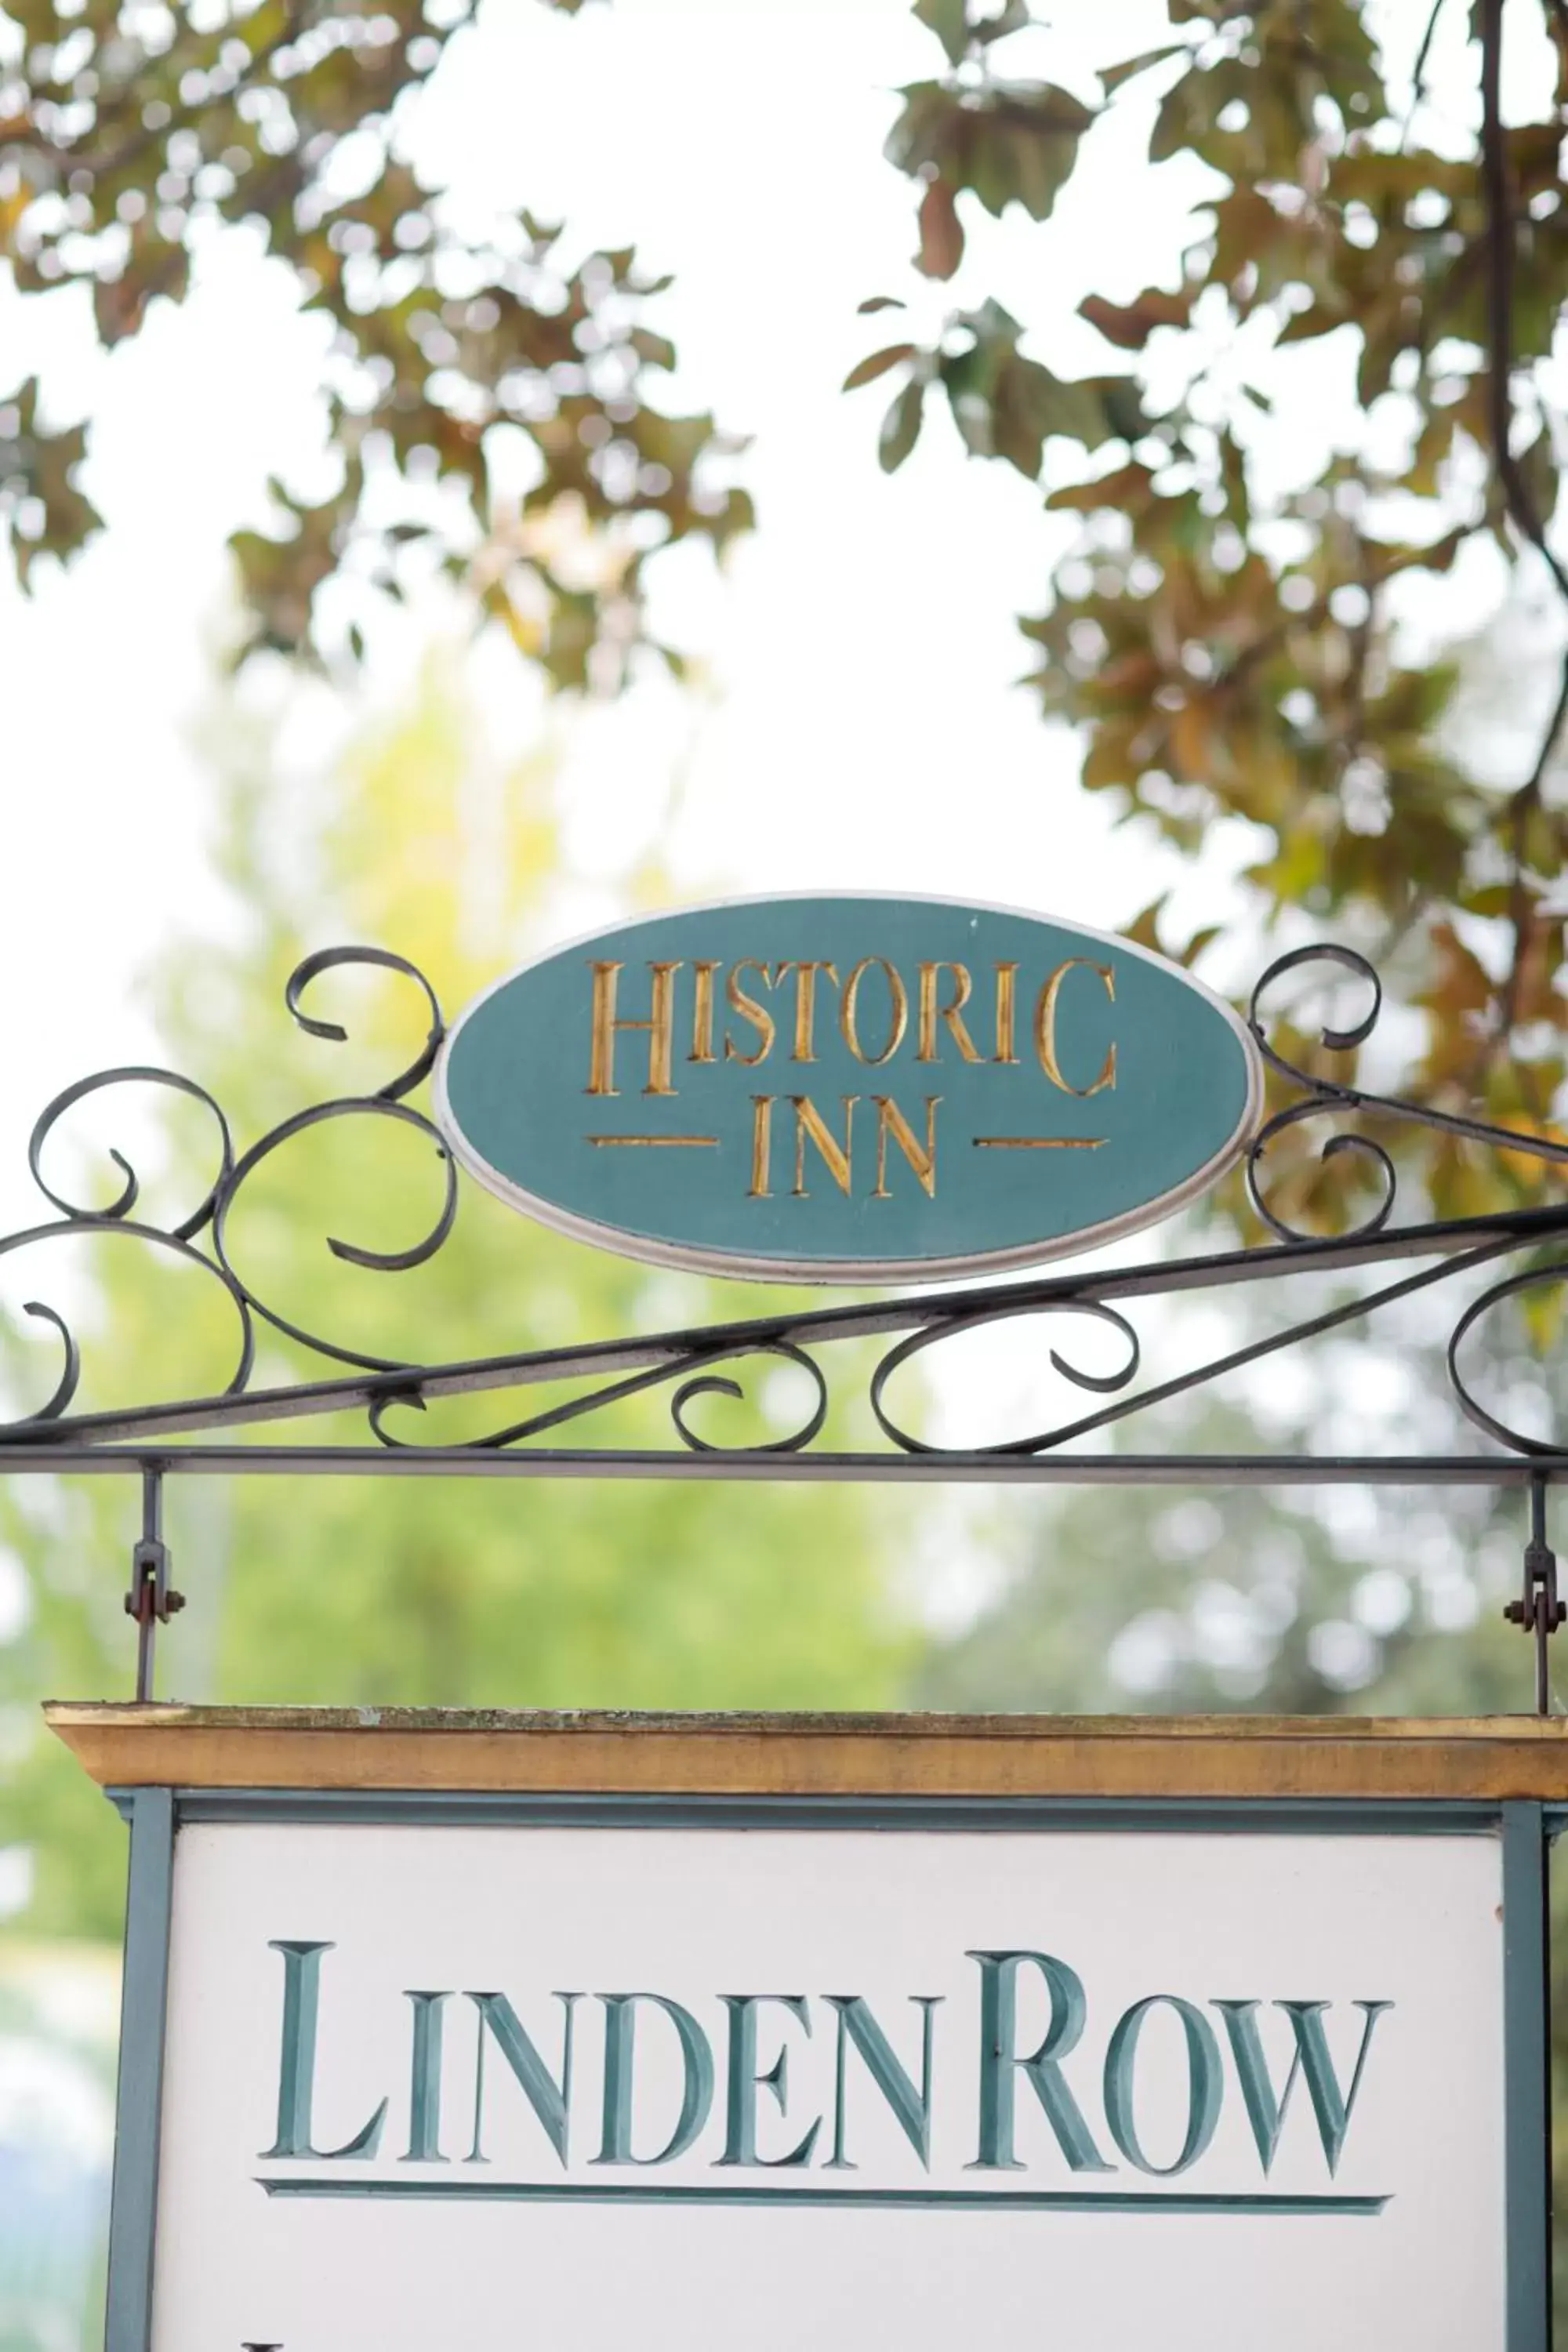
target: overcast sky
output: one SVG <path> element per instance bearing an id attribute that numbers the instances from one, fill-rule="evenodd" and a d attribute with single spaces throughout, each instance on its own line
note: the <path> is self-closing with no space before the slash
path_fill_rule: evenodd
<path id="1" fill-rule="evenodd" d="M 700 704 L 658 682 L 566 726 L 564 793 L 572 859 L 588 881 L 563 912 L 571 931 L 613 915 L 616 877 L 662 828 L 664 857 L 684 895 L 850 886 L 973 895 L 1115 926 L 1176 875 L 1162 853 L 1077 787 L 1079 746 L 1016 687 L 1026 656 L 1013 615 L 1041 606 L 1051 547 L 1033 489 L 1008 468 L 965 463 L 944 417 L 890 481 L 873 457 L 884 386 L 846 399 L 837 387 L 877 331 L 855 305 L 878 290 L 912 297 L 918 332 L 945 308 L 993 292 L 1030 326 L 1033 350 L 1065 375 L 1104 366 L 1104 350 L 1074 314 L 1089 287 L 1125 300 L 1148 282 L 1173 282 L 1202 168 L 1142 163 L 1152 96 L 1099 127 L 1052 226 L 982 222 L 954 287 L 930 290 L 911 275 L 912 192 L 879 157 L 900 82 L 933 71 L 937 51 L 899 0 L 620 1 L 569 19 L 521 0 L 486 0 L 478 31 L 458 41 L 418 116 L 417 161 L 475 212 L 523 201 L 587 247 L 636 241 L 650 266 L 678 273 L 664 315 L 681 358 L 670 397 L 754 436 L 743 466 L 762 521 L 721 584 L 706 559 L 682 551 L 654 567 L 656 625 L 702 659 L 711 684 Z M 86 485 L 110 527 L 81 562 L 27 602 L 0 581 L 0 667 L 5 718 L 7 1082 L 0 1100 L 0 1212 L 8 1225 L 37 1214 L 23 1159 L 27 1129 L 47 1093 L 89 1069 L 158 1051 L 134 989 L 139 971 L 179 931 L 220 934 L 234 918 L 206 864 L 211 785 L 189 743 L 226 612 L 226 534 L 266 515 L 266 476 L 320 479 L 321 322 L 300 318 L 290 280 L 239 233 L 207 249 L 184 310 L 156 306 L 144 334 L 106 361 L 93 352 L 85 306 L 68 294 L 27 306 L 0 295 L 0 381 L 39 363 L 60 415 L 93 404 L 99 420 Z M 1270 460 L 1281 476 L 1309 470 L 1352 418 L 1350 336 L 1299 349 L 1279 379 Z M 1161 0 L 1101 0 L 1061 8 L 1017 62 L 1094 95 L 1091 64 L 1155 45 L 1168 29 Z M 437 604 L 385 627 L 357 702 L 302 692 L 291 739 L 307 769 L 401 689 L 430 634 L 460 626 Z M 499 644 L 470 665 L 498 759 L 527 751 L 542 723 L 537 681 Z M 1474 104 L 1461 11 L 1450 10 L 1436 67 L 1450 140 Z M 1181 886 L 1190 912 L 1218 910 L 1247 845 L 1237 831 Z M 1496 597 L 1485 558 L 1444 586 L 1441 626 L 1479 626 Z M 1507 58 L 1512 111 L 1524 106 L 1543 57 L 1521 44 Z M 1380 12 L 1414 46 L 1408 0 Z"/>
<path id="2" fill-rule="evenodd" d="M 1048 550 L 1034 491 L 1007 468 L 964 464 L 945 419 L 892 481 L 872 457 L 882 387 L 846 399 L 837 387 L 874 331 L 854 306 L 873 290 L 914 292 L 910 189 L 879 158 L 899 82 L 932 70 L 936 49 L 900 0 L 620 1 L 569 19 L 520 0 L 487 0 L 479 31 L 457 43 L 418 121 L 418 158 L 473 208 L 522 200 L 587 244 L 632 241 L 679 281 L 665 308 L 682 361 L 672 400 L 711 408 L 754 440 L 744 464 L 763 523 L 721 587 L 704 559 L 678 555 L 655 570 L 658 622 L 706 661 L 712 687 L 701 708 L 657 684 L 568 730 L 568 804 L 575 857 L 604 878 L 662 817 L 677 769 L 682 795 L 667 851 L 684 890 L 858 885 L 973 893 L 1116 923 L 1152 896 L 1165 869 L 1134 833 L 1110 838 L 1105 808 L 1074 790 L 1078 749 L 1014 686 L 1024 662 L 1012 615 L 1040 604 Z M 68 575 L 45 578 L 32 603 L 0 582 L 7 870 L 3 956 L 13 1008 L 0 1151 L 0 1200 L 16 1197 L 16 1147 L 46 1091 L 90 1066 L 152 1048 L 132 982 L 171 933 L 229 919 L 205 863 L 209 786 L 187 740 L 226 607 L 227 532 L 262 519 L 269 471 L 308 482 L 320 450 L 320 323 L 298 317 L 290 281 L 240 233 L 210 247 L 183 310 L 158 304 L 142 336 L 107 360 L 93 353 L 84 302 L 0 300 L 0 377 L 41 363 L 57 414 L 98 413 L 87 486 L 111 528 Z M 1030 323 L 1037 351 L 1065 373 L 1104 362 L 1073 311 L 1089 285 L 1122 298 L 1173 271 L 1202 173 L 1140 163 L 1146 107 L 1090 141 L 1088 166 L 1044 234 L 1021 219 L 983 226 L 956 287 L 927 293 L 928 310 L 993 290 Z M 1157 42 L 1165 25 L 1159 0 L 1063 8 L 1026 62 L 1094 95 L 1089 63 Z M 1315 346 L 1280 421 L 1280 446 L 1307 462 L 1343 407 L 1349 355 Z M 499 753 L 526 749 L 541 722 L 537 687 L 500 647 L 476 667 Z M 420 637 L 453 616 L 425 608 L 379 639 L 367 698 L 394 695 Z M 308 699 L 303 756 L 324 758 L 354 711 Z M 1465 97 L 1458 28 L 1450 77 Z"/>

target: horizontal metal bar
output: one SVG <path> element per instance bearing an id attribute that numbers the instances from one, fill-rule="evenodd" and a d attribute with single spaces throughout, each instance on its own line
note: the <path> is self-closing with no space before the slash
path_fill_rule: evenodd
<path id="1" fill-rule="evenodd" d="M 1028 1456 L 977 1453 L 688 1453 L 520 1447 L 510 1451 L 193 1444 L 159 1451 L 126 1446 L 6 1448 L 0 1455 L 0 1475 L 138 1475 L 149 1466 L 173 1475 L 601 1478 L 791 1483 L 984 1484 L 1001 1486 L 1451 1486 L 1523 1489 L 1534 1483 L 1568 1483 L 1568 1455 L 1349 1455 L 1067 1454 Z"/>
<path id="2" fill-rule="evenodd" d="M 919 1294 L 560 1348 L 376 1372 L 355 1370 L 325 1380 L 19 1424 L 0 1442 L 0 1465 L 37 1446 L 151 1442 L 213 1428 L 232 1428 L 357 1409 L 416 1392 L 426 1401 L 548 1382 L 616 1376 L 664 1366 L 698 1368 L 693 1359 L 719 1359 L 784 1341 L 807 1346 L 837 1340 L 899 1335 L 973 1316 L 1160 1296 L 1308 1274 L 1333 1274 L 1401 1259 L 1456 1255 L 1490 1243 L 1521 1246 L 1568 1236 L 1568 1208 L 1561 1205 L 1425 1225 L 1350 1240 L 1299 1242 L 981 1286 Z"/>
<path id="3" fill-rule="evenodd" d="M 1142 1834 L 1194 1832 L 1231 1835 L 1452 1836 L 1496 1834 L 1501 1823 L 1500 1801 L 1442 1799 L 1036 1797 L 940 1797 L 624 1792 L 614 1795 L 506 1790 L 211 1789 L 195 1787 L 174 1791 L 176 1825 L 253 1822 L 424 1826 L 861 1831 L 1015 1834 L 1085 1832 Z M 110 1788 L 110 1799 L 128 1819 L 137 1791 Z"/>

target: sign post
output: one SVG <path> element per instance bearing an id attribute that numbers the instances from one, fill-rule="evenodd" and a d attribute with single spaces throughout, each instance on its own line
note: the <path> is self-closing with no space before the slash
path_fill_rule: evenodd
<path id="1" fill-rule="evenodd" d="M 1544 2352 L 1549 2342 L 1543 1899 L 1545 1838 L 1568 1794 L 1568 1735 L 1559 1724 L 889 1717 L 597 1717 L 57 1706 L 49 1719 L 132 1822 L 132 1893 L 109 2351 L 510 2352 L 518 2343 L 693 2352 L 879 2340 L 926 2352 L 970 2342 L 1056 2340 L 1082 2352 Z"/>

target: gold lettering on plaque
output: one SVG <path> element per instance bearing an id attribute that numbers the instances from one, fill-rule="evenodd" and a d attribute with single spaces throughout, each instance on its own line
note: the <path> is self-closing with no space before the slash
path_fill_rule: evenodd
<path id="1" fill-rule="evenodd" d="M 672 1035 L 674 1002 L 673 979 L 683 964 L 678 961 L 650 962 L 650 1013 L 645 1021 L 616 1016 L 618 977 L 624 967 L 620 961 L 593 961 L 590 1082 L 585 1090 L 591 1096 L 616 1097 L 615 1072 L 616 1038 L 618 1033 L 641 1032 L 649 1035 L 648 1081 L 643 1091 L 646 1096 L 668 1097 L 677 1091 L 671 1083 Z"/>
<path id="2" fill-rule="evenodd" d="M 687 1057 L 691 1064 L 712 1064 L 716 1058 L 713 1048 L 713 977 L 721 967 L 718 961 L 700 960 L 693 962 L 694 992 L 692 1046 Z"/>
<path id="3" fill-rule="evenodd" d="M 772 1115 L 773 1097 L 770 1096 L 753 1096 L 752 1099 L 753 1114 L 752 1165 L 751 1181 L 747 1198 L 771 1199 L 770 1178 L 772 1138 Z"/>
<path id="4" fill-rule="evenodd" d="M 961 1015 L 963 1006 L 968 1003 L 973 987 L 968 967 L 959 962 L 923 961 L 919 964 L 919 1041 L 916 1059 L 930 1064 L 938 1060 L 937 1024 L 940 1017 L 964 1060 L 973 1065 L 984 1059 L 974 1045 Z M 939 975 L 944 971 L 953 975 L 952 1000 L 944 1005 L 938 1003 Z"/>
<path id="5" fill-rule="evenodd" d="M 995 966 L 996 981 L 995 1009 L 995 1051 L 994 1061 L 999 1065 L 1016 1064 L 1019 1058 L 1015 1049 L 1016 1018 L 1016 982 L 1018 966 L 1016 962 L 998 961 Z"/>
<path id="6" fill-rule="evenodd" d="M 847 1194 L 851 1191 L 852 1115 L 859 1097 L 840 1097 L 845 1120 L 845 1139 L 841 1148 L 808 1097 L 789 1096 L 795 1116 L 794 1198 L 808 1197 L 805 1178 L 805 1144 L 808 1139 L 816 1147 L 839 1190 Z"/>
<path id="7" fill-rule="evenodd" d="M 796 977 L 795 1015 L 792 1060 L 803 1063 L 816 1062 L 814 1034 L 817 973 L 825 973 L 835 986 L 838 985 L 838 974 L 833 962 L 819 961 L 785 961 L 775 965 L 772 977 L 775 987 L 792 971 Z"/>
<path id="8" fill-rule="evenodd" d="M 896 1104 L 889 1097 L 871 1097 L 878 1111 L 877 1181 L 872 1199 L 891 1198 L 886 1181 L 887 1149 L 889 1137 L 898 1146 L 928 1197 L 934 1198 L 936 1193 L 936 1151 L 935 1114 L 942 1097 L 925 1097 L 926 1139 L 923 1149 Z"/>
<path id="9" fill-rule="evenodd" d="M 1077 967 L 1097 973 L 1109 1001 L 1115 1003 L 1114 970 L 1084 958 L 1070 958 L 1057 967 L 1043 984 L 1037 1003 L 1034 1024 L 1036 1050 L 1043 1071 L 1053 1085 L 1070 1095 L 1083 1099 L 1115 1087 L 1118 1049 L 1113 1042 L 1108 1049 L 1097 1079 L 1086 1087 L 1070 1086 L 1060 1067 L 1058 1050 L 1057 1022 L 1059 994 L 1067 975 Z"/>
<path id="10" fill-rule="evenodd" d="M 856 1059 L 874 1066 L 886 1063 L 898 1051 L 907 1031 L 909 1008 L 906 988 L 897 969 L 885 958 L 868 955 L 856 963 L 845 983 L 840 1008 L 840 1029 L 847 1045 Z M 868 971 L 879 966 L 887 981 L 889 995 L 889 1026 L 887 1043 L 880 1053 L 868 1055 L 861 1046 L 857 1028 L 857 1004 L 860 982 Z"/>
<path id="11" fill-rule="evenodd" d="M 729 1034 L 725 1035 L 724 1060 L 736 1061 L 750 1068 L 765 1059 L 774 1042 L 776 1032 L 773 1016 L 741 986 L 741 975 L 749 971 L 756 972 L 764 986 L 770 984 L 766 966 L 753 959 L 743 959 L 731 967 L 726 982 L 726 998 L 729 1007 L 755 1028 L 760 1041 L 756 1051 L 751 1054 L 741 1053 Z"/>

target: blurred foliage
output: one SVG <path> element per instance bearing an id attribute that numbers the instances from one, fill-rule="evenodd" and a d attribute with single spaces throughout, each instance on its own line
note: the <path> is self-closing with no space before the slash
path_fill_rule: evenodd
<path id="1" fill-rule="evenodd" d="M 1548 546 L 1560 469 L 1542 376 L 1568 287 L 1568 223 L 1561 157 L 1568 119 L 1568 10 L 1552 0 L 1481 0 L 1470 21 L 1485 128 L 1455 155 L 1413 135 L 1437 7 L 1389 12 L 1412 50 L 1416 102 L 1407 103 L 1373 39 L 1363 0 L 1169 0 L 1170 42 L 1100 68 L 1101 107 L 1003 70 L 1011 36 L 1046 37 L 1022 1 L 920 0 L 913 13 L 941 43 L 945 70 L 907 89 L 887 154 L 920 187 L 918 272 L 944 282 L 962 266 L 968 206 L 1047 221 L 1100 114 L 1157 89 L 1150 161 L 1207 167 L 1180 281 L 1119 303 L 1092 293 L 1079 306 L 1123 370 L 1067 382 L 1026 352 L 1021 324 L 990 298 L 952 311 L 929 343 L 905 339 L 868 355 L 847 383 L 893 379 L 879 451 L 889 470 L 910 457 L 931 394 L 944 396 L 965 448 L 1037 480 L 1050 443 L 1048 510 L 1079 520 L 1052 571 L 1048 610 L 1022 621 L 1042 709 L 1085 730 L 1084 781 L 1195 856 L 1219 818 L 1243 818 L 1261 837 L 1248 878 L 1267 919 L 1290 909 L 1374 956 L 1399 951 L 1402 990 L 1423 1017 L 1407 1076 L 1425 1099 L 1545 1132 L 1568 1067 L 1563 913 L 1568 811 L 1546 788 L 1568 701 L 1568 677 L 1514 783 L 1485 781 L 1451 746 L 1456 667 L 1412 650 L 1395 624 L 1401 582 L 1447 572 L 1468 541 L 1489 539 L 1521 578 L 1548 578 L 1568 604 L 1568 572 Z M 1346 330 L 1356 338 L 1358 428 L 1309 479 L 1275 490 L 1257 459 L 1276 351 Z M 1540 1197 L 1550 1181 L 1539 1166 L 1389 1129 L 1380 1139 L 1422 1161 L 1434 1206 L 1455 1215 Z M 1501 121 L 1498 67 L 1503 17 L 1551 35 L 1536 120 Z M 1301 1130 L 1276 1145 L 1293 1215 L 1328 1213 Z M 1150 403 L 1151 345 L 1163 383 L 1185 374 L 1179 397 Z M 1153 908 L 1134 934 L 1172 949 Z M 908 308 L 879 294 L 866 311 Z"/>
<path id="2" fill-rule="evenodd" d="M 76 474 L 85 451 L 87 431 L 80 425 L 50 433 L 40 425 L 37 415 L 39 384 L 37 377 L 28 377 L 0 407 L 0 527 L 9 530 L 18 577 L 25 589 L 29 585 L 32 566 L 52 530 L 58 541 L 79 544 L 100 527 L 102 519 L 77 486 Z M 20 513 L 29 500 L 36 500 L 46 520 L 44 531 L 35 536 L 18 527 Z"/>
<path id="3" fill-rule="evenodd" d="M 566 263 L 562 230 L 521 209 L 474 238 L 405 161 L 405 131 L 422 91 L 472 19 L 472 0 L 426 10 L 421 0 L 7 0 L 0 9 L 0 250 L 24 296 L 84 285 L 105 347 L 136 335 L 153 303 L 184 299 L 195 246 L 217 224 L 251 223 L 335 332 L 324 389 L 339 488 L 312 504 L 275 482 L 279 535 L 242 531 L 233 541 L 248 622 L 241 653 L 263 646 L 313 658 L 361 650 L 361 619 L 330 629 L 315 592 L 337 576 L 399 599 L 409 556 L 459 580 L 560 688 L 618 685 L 643 632 L 643 572 L 650 552 L 686 538 L 722 550 L 752 520 L 745 493 L 722 483 L 722 461 L 735 450 L 709 416 L 666 414 L 648 384 L 675 357 L 649 317 L 667 279 L 647 276 L 630 247 Z M 85 431 L 42 425 L 30 383 L 0 407 L 0 506 L 24 582 L 40 552 L 69 558 L 100 524 L 74 483 Z M 532 484 L 516 497 L 501 488 L 520 471 L 507 441 L 531 445 Z M 574 14 L 581 0 L 545 0 Z"/>
<path id="4" fill-rule="evenodd" d="M 160 1638 L 160 1694 L 243 1702 L 721 1707 L 877 1706 L 896 1697 L 913 1643 L 891 1568 L 913 1507 L 843 1485 L 778 1491 L 724 1482 L 266 1478 L 171 1481 L 165 1507 L 174 1579 L 190 1604 Z M 395 977 L 330 974 L 312 984 L 307 1009 L 350 1029 L 340 1045 L 289 1033 L 282 985 L 305 950 L 341 937 L 396 940 L 456 1010 L 540 936 L 559 866 L 547 767 L 487 774 L 453 697 L 432 684 L 413 709 L 349 759 L 291 841 L 289 793 L 226 717 L 227 872 L 245 909 L 240 945 L 177 951 L 163 965 L 160 1011 L 170 1062 L 210 1085 L 245 1142 L 310 1101 L 369 1087 L 409 1058 L 424 1030 L 416 991 Z M 403 1360 L 456 1360 L 765 1311 L 781 1294 L 653 1270 L 545 1233 L 466 1181 L 454 1235 L 425 1267 L 376 1275 L 332 1257 L 329 1234 L 381 1250 L 409 1245 L 433 1221 L 441 1195 L 435 1151 L 409 1128 L 352 1116 L 306 1132 L 268 1160 L 239 1194 L 228 1237 L 247 1281 L 280 1311 L 344 1344 Z M 110 1934 L 122 1902 L 123 1831 L 60 1745 L 35 1730 L 38 1698 L 125 1695 L 135 1646 L 121 1604 L 139 1505 L 124 1481 L 13 1481 L 0 1501 L 0 1537 L 27 1570 L 31 1613 L 18 1639 L 0 1647 L 0 1706 L 10 1748 L 0 1804 L 0 1841 L 32 1845 L 38 1873 L 29 1932 Z M 92 1406 L 221 1389 L 237 1349 L 233 1311 L 218 1284 L 125 1235 L 82 1243 L 73 1302 Z M 211 1180 L 214 1137 L 201 1106 L 132 1088 L 82 1107 L 73 1136 L 52 1139 L 46 1171 L 83 1197 L 120 1188 L 104 1150 L 138 1106 L 147 1116 L 131 1157 L 146 1181 L 144 1213 L 161 1222 L 189 1211 Z M 736 1365 L 745 1401 L 706 1397 L 686 1410 L 714 1443 L 754 1444 L 798 1422 L 805 1377 L 787 1366 Z M 392 1433 L 411 1442 L 477 1437 L 583 1387 L 491 1392 L 393 1419 Z M 582 1444 L 672 1445 L 667 1389 L 606 1409 L 566 1433 Z M 16 1317 L 6 1362 L 19 1402 L 53 1384 L 50 1337 Z M 263 1330 L 255 1384 L 327 1376 L 332 1367 Z M 61 1297 L 61 1244 L 32 1253 L 6 1298 Z M 874 1433 L 864 1405 L 837 1411 L 826 1442 L 864 1446 Z M 303 1423 L 311 1442 L 367 1443 L 363 1415 Z"/>
<path id="5" fill-rule="evenodd" d="M 119 1987 L 118 1954 L 98 1944 L 35 1945 L 7 1937 L 0 1940 L 0 2352 L 98 2352 L 102 2344 L 107 2214 L 113 2137 Z"/>
<path id="6" fill-rule="evenodd" d="M 1523 1714 L 1532 1703 L 1533 1643 L 1503 1620 L 1503 1602 L 1519 1595 L 1529 1507 L 1524 1496 L 1479 1488 L 1152 1487 L 1130 1484 L 997 1501 L 970 1534 L 985 1577 L 973 1614 L 927 1652 L 913 1680 L 917 1705 L 965 1711 L 1219 1713 L 1425 1717 Z M 1111 1436 L 1112 1450 L 1242 1454 L 1264 1442 L 1280 1454 L 1473 1450 L 1475 1440 L 1454 1406 L 1433 1318 L 1420 1301 L 1374 1324 L 1183 1398 Z M 1524 1320 L 1512 1311 L 1485 1319 L 1466 1368 L 1483 1397 L 1508 1396 L 1522 1424 L 1541 1434 L 1568 1427 L 1568 1366 L 1541 1360 Z M 1568 1870 L 1560 1846 L 1553 1868 L 1554 2240 L 1559 2320 L 1568 2319 Z M 1257 1341 L 1269 1329 L 1268 1310 L 1231 1293 L 1226 1342 Z M 1552 1712 L 1568 1712 L 1568 1636 L 1559 1636 L 1552 1663 Z"/>
<path id="7" fill-rule="evenodd" d="M 1521 1581 L 1521 1507 L 1518 1498 L 1479 1491 L 1410 1498 L 1395 1492 L 1127 1487 L 1074 1489 L 1048 1509 L 996 1512 L 990 1532 L 996 1587 L 973 1622 L 925 1657 L 916 1685 L 922 1704 L 975 1711 L 1452 1715 L 1516 1713 L 1529 1706 L 1532 1671 L 1531 1647 L 1500 1613 Z M 1256 1413 L 1209 1395 L 1178 1416 L 1174 1451 L 1240 1453 L 1257 1445 Z M 1272 1433 L 1283 1453 L 1325 1451 L 1321 1414 L 1300 1414 Z"/>

